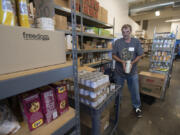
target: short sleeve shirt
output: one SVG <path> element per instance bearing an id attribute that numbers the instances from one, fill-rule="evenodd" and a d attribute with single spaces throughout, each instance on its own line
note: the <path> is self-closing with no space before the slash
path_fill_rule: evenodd
<path id="1" fill-rule="evenodd" d="M 129 60 L 133 61 L 138 56 L 144 55 L 143 54 L 143 50 L 142 48 L 139 40 L 135 38 L 131 38 L 131 42 L 130 43 L 126 43 L 124 39 L 122 38 L 117 40 L 116 40 L 113 46 L 113 49 L 112 54 L 117 56 L 118 57 L 122 60 L 126 61 Z M 133 75 L 137 73 L 137 63 L 133 64 L 133 66 L 131 70 L 130 74 L 127 74 L 124 72 L 122 63 L 116 61 L 116 64 L 115 69 L 116 73 L 117 73 L 122 76 Z"/>

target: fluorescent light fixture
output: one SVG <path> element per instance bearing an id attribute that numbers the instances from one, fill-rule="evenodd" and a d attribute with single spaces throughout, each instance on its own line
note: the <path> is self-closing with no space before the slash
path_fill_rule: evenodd
<path id="1" fill-rule="evenodd" d="M 172 19 L 171 20 L 167 20 L 164 22 L 180 22 L 180 19 Z"/>
<path id="2" fill-rule="evenodd" d="M 155 11 L 155 16 L 160 16 L 160 11 Z"/>

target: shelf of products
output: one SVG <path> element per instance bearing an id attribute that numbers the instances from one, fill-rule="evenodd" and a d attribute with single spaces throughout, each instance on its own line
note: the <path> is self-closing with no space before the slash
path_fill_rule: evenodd
<path id="1" fill-rule="evenodd" d="M 150 70 L 150 71 L 154 72 L 153 71 L 161 73 L 163 72 L 168 73 L 169 69 L 171 68 L 172 62 L 174 51 L 175 39 L 175 35 L 170 33 L 159 33 L 161 34 L 156 34 L 154 38 L 152 47 L 151 58 L 150 63 L 151 61 Z"/>
<path id="2" fill-rule="evenodd" d="M 92 67 L 104 64 L 112 62 L 112 60 L 100 60 L 102 61 L 98 61 L 93 63 L 83 64 L 86 66 Z"/>
<path id="3" fill-rule="evenodd" d="M 92 121 L 92 125 L 90 125 L 88 124 L 92 129 L 91 132 L 92 135 L 103 134 L 107 134 L 108 131 L 108 134 L 113 134 L 114 131 L 117 127 L 119 112 L 118 114 L 119 110 L 119 94 L 118 89 L 122 87 L 120 87 L 115 90 L 116 91 L 111 91 L 105 100 L 100 104 L 96 107 L 90 107 L 90 106 L 83 103 L 81 103 L 80 110 L 85 110 L 85 114 L 86 112 L 89 116 L 90 115 Z M 109 105 L 109 104 L 113 102 L 115 99 L 115 111 L 116 113 L 114 117 L 115 117 L 114 121 L 110 122 L 109 123 L 107 127 L 106 128 L 108 129 L 104 130 L 107 132 L 103 132 L 99 130 L 101 129 L 100 127 L 102 126 L 99 122 L 101 118 L 102 114 Z M 72 107 L 74 103 L 72 98 L 69 98 L 71 106 L 72 104 Z M 88 117 L 88 121 L 82 121 L 83 124 L 87 125 L 87 124 L 89 120 L 89 118 Z M 83 113 L 82 116 L 83 118 Z M 108 115 L 107 113 L 106 115 Z"/>
<path id="4" fill-rule="evenodd" d="M 51 134 L 55 135 L 64 134 L 70 129 L 74 126 L 75 121 L 74 116 L 75 118 L 75 110 L 73 108 L 69 107 L 69 110 L 61 116 L 57 118 L 58 119 L 52 121 L 51 123 L 42 125 L 42 126 L 31 132 L 29 130 L 27 123 L 24 122 L 20 123 L 21 127 L 19 131 L 13 135 L 51 135 Z M 65 124 L 69 125 L 67 126 L 69 127 L 65 128 Z"/>
<path id="5" fill-rule="evenodd" d="M 78 53 L 86 53 L 99 52 L 111 52 L 113 50 L 111 49 L 101 48 L 103 49 L 99 49 L 87 50 L 83 50 L 85 49 L 78 50 Z M 66 54 L 72 54 L 72 51 L 67 51 Z"/>
<path id="6" fill-rule="evenodd" d="M 76 12 L 77 17 L 79 17 L 76 19 L 80 19 L 81 15 L 83 18 L 84 23 L 90 26 L 104 28 L 113 28 L 113 26 L 105 23 L 93 18 L 79 12 Z M 58 5 L 53 6 L 55 7 L 55 10 L 56 14 L 64 15 L 69 16 L 70 16 L 71 12 L 71 9 L 70 9 L 63 7 L 62 7 Z"/>
<path id="7" fill-rule="evenodd" d="M 68 78 L 73 76 L 72 63 L 73 62 L 66 62 L 68 63 L 57 65 L 44 67 L 20 72 L 3 75 L 0 75 L 0 99 L 2 99 L 19 94 L 48 84 Z M 65 73 L 67 74 L 64 74 Z"/>

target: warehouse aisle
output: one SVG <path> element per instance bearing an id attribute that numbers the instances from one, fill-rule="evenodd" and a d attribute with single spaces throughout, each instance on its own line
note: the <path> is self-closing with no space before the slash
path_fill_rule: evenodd
<path id="1" fill-rule="evenodd" d="M 180 119 L 180 74 L 179 76 L 180 70 L 180 62 L 174 62 L 174 65 L 172 78 L 171 82 L 170 87 L 167 91 L 165 99 L 165 101 L 155 100 L 155 102 L 151 104 L 150 104 L 146 102 L 142 102 L 143 106 L 143 118 L 139 119 L 136 118 L 133 111 L 132 112 L 130 97 L 127 87 L 126 85 L 124 89 L 123 90 L 123 97 L 120 114 L 118 130 L 118 135 L 179 135 Z M 148 59 L 143 59 L 139 64 L 139 69 L 142 70 L 147 70 L 148 68 Z"/>

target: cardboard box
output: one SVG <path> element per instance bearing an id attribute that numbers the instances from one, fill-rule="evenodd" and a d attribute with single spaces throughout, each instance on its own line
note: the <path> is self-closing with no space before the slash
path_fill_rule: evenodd
<path id="1" fill-rule="evenodd" d="M 101 11 L 101 21 L 103 21 L 105 23 L 109 22 L 108 21 L 108 11 L 104 8 L 102 6 Z"/>
<path id="2" fill-rule="evenodd" d="M 99 6 L 98 13 L 98 20 L 101 21 L 102 20 L 101 17 L 102 8 L 103 7 Z"/>
<path id="3" fill-rule="evenodd" d="M 99 2 L 97 1 L 95 1 L 95 5 L 94 8 L 97 12 L 99 9 Z"/>
<path id="4" fill-rule="evenodd" d="M 69 8 L 69 0 L 54 0 L 54 3 L 59 6 Z"/>
<path id="5" fill-rule="evenodd" d="M 49 123 L 58 117 L 58 115 L 56 103 L 55 92 L 53 88 L 49 86 L 46 86 L 39 88 L 40 91 L 42 107 L 43 113 L 45 117 L 46 123 Z"/>
<path id="6" fill-rule="evenodd" d="M 58 106 L 57 108 L 60 115 L 61 115 L 67 111 L 68 111 L 69 108 L 68 99 L 67 86 L 66 85 L 61 83 L 62 82 L 57 82 L 50 85 L 55 89 L 56 97 L 57 102 Z"/>
<path id="7" fill-rule="evenodd" d="M 55 29 L 60 30 L 67 30 L 68 28 L 67 21 L 67 17 L 59 15 L 55 15 Z"/>
<path id="8" fill-rule="evenodd" d="M 109 126 L 110 113 L 109 109 L 104 109 L 106 110 L 102 113 L 100 123 L 101 128 L 100 129 L 101 135 L 103 133 L 105 129 Z M 89 115 L 83 111 L 81 111 L 80 119 L 81 123 L 89 128 L 92 128 L 92 121 L 90 115 Z"/>
<path id="9" fill-rule="evenodd" d="M 76 11 L 80 11 L 80 0 L 76 0 Z M 68 2 L 68 8 L 72 9 L 71 8 L 71 0 L 67 0 Z"/>
<path id="10" fill-rule="evenodd" d="M 89 8 L 88 4 L 83 4 L 83 13 L 87 15 L 89 15 Z"/>
<path id="11" fill-rule="evenodd" d="M 0 39 L 1 43 L 0 48 L 0 74 L 5 74 L 20 71 L 25 70 L 42 67 L 46 66 L 59 64 L 64 63 L 66 62 L 65 45 L 65 36 L 64 32 L 51 31 L 32 28 L 14 27 L 7 26 L 3 25 L 0 25 Z"/>
<path id="12" fill-rule="evenodd" d="M 160 98 L 162 94 L 162 87 L 158 86 L 151 85 L 145 84 L 140 84 L 140 92 L 144 94 L 158 98 Z"/>
<path id="13" fill-rule="evenodd" d="M 107 47 L 108 49 L 112 49 L 112 42 L 107 42 Z"/>
<path id="14" fill-rule="evenodd" d="M 95 12 L 94 8 L 91 8 L 90 6 L 89 11 L 89 16 L 94 17 L 95 16 Z"/>
<path id="15" fill-rule="evenodd" d="M 29 93 L 25 95 L 22 95 L 21 99 L 20 99 L 22 104 L 21 105 L 21 109 L 22 107 L 23 114 L 26 120 L 27 120 L 28 126 L 30 130 L 31 131 L 39 127 L 44 124 L 44 120 L 42 110 L 40 98 L 38 93 L 35 94 L 33 93 L 29 95 Z"/>
<path id="16" fill-rule="evenodd" d="M 145 71 L 139 73 L 140 83 L 141 84 L 153 85 L 163 87 L 163 86 L 165 82 L 166 75 L 156 73 L 148 72 L 143 72 Z"/>
<path id="17" fill-rule="evenodd" d="M 95 0 L 90 0 L 89 3 L 90 1 L 89 6 L 94 9 L 95 7 Z"/>

